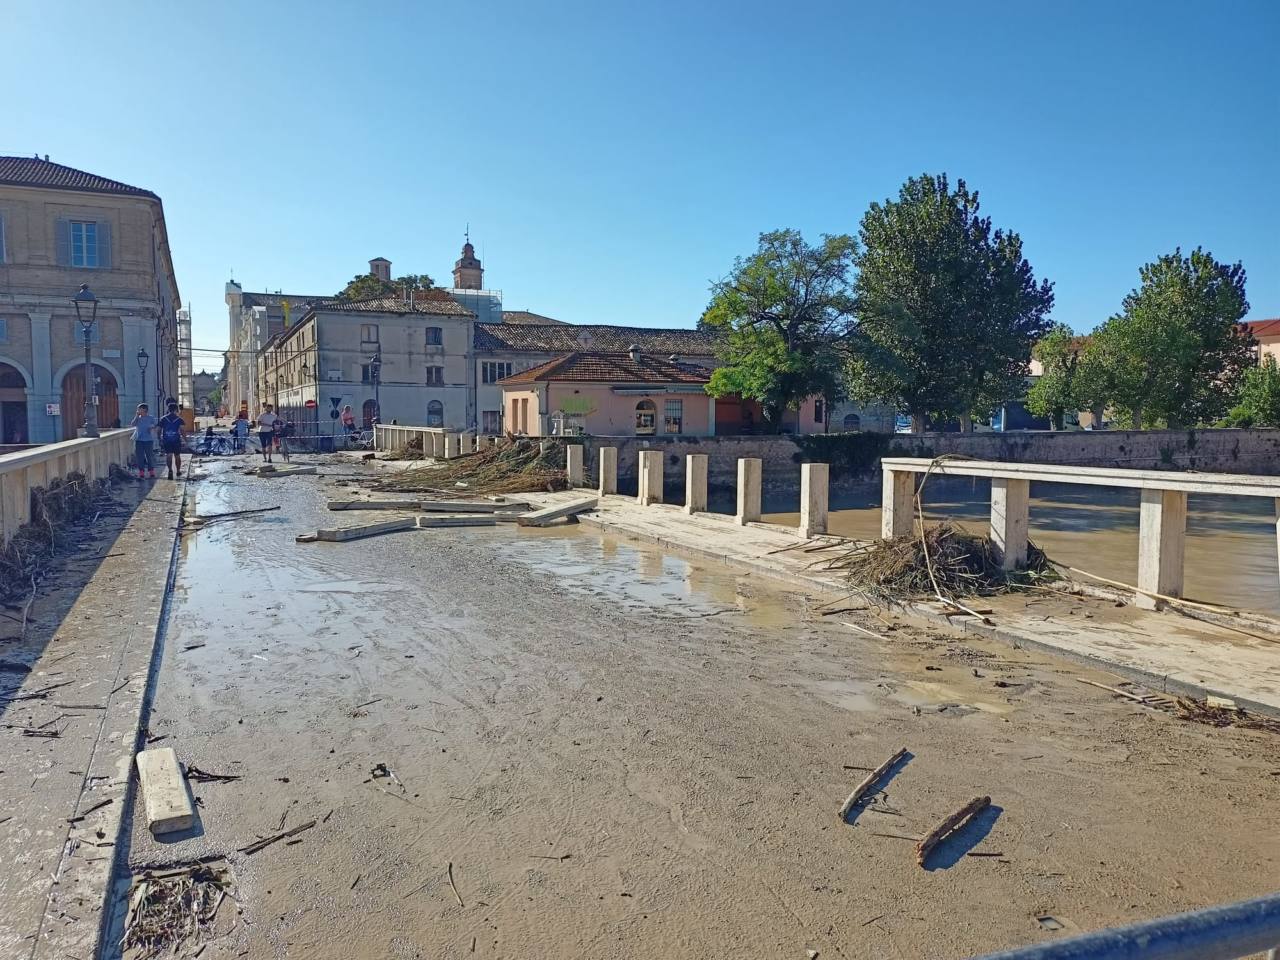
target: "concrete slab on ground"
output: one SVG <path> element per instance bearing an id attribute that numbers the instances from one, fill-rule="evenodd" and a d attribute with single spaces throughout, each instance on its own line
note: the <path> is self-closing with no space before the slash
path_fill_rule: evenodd
<path id="1" fill-rule="evenodd" d="M 939 604 L 911 603 L 911 612 L 961 629 L 1102 666 L 1125 676 L 1177 694 L 1228 696 L 1248 708 L 1280 716 L 1280 658 L 1277 641 L 1178 616 L 1171 612 L 1140 611 L 1132 605 L 1117 609 L 1110 601 L 1072 598 L 1077 607 L 1087 608 L 1090 616 L 1060 617 L 1048 622 L 1041 613 L 1019 610 L 1019 601 L 999 597 L 984 599 L 984 606 L 994 608 L 991 625 L 971 617 L 945 616 Z M 821 570 L 821 560 L 839 552 L 839 538 L 802 538 L 794 528 L 762 523 L 737 524 L 727 515 L 704 513 L 686 515 L 680 506 L 665 504 L 641 506 L 632 497 L 601 496 L 594 512 L 578 521 L 612 533 L 637 538 L 675 550 L 736 565 L 798 586 L 839 597 L 851 592 L 838 573 Z M 569 491 L 529 496 L 547 511 L 577 501 L 580 495 Z"/>

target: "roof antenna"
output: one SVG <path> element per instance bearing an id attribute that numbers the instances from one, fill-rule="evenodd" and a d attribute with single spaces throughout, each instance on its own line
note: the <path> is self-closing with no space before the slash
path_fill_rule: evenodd
<path id="1" fill-rule="evenodd" d="M 464 243 L 469 243 L 469 222 L 467 222 L 465 227 L 464 236 Z"/>

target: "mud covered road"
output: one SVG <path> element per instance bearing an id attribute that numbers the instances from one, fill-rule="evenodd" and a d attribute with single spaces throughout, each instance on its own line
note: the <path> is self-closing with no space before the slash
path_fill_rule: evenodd
<path id="1" fill-rule="evenodd" d="M 280 512 L 213 525 L 185 536 L 149 728 L 186 763 L 242 780 L 195 784 L 200 822 L 190 835 L 157 843 L 135 815 L 129 859 L 133 866 L 227 856 L 241 911 L 230 934 L 209 944 L 200 956 L 340 958 L 669 958 L 960 957 L 1052 936 L 1264 893 L 1274 888 L 1280 844 L 1280 737 L 1190 725 L 1075 681 L 1114 679 L 1065 662 L 855 613 L 822 617 L 819 599 L 572 527 L 540 532 L 509 527 L 405 532 L 347 544 L 294 544 L 295 534 L 334 523 L 323 502 L 339 492 L 331 475 L 270 481 L 236 474 L 225 460 L 189 489 L 201 514 L 281 504 Z M 978 794 L 991 795 L 993 808 L 919 869 L 909 841 Z M 836 812 L 854 784 L 901 746 L 911 756 L 870 806 L 842 825 Z M 313 819 L 316 827 L 250 855 L 237 849 Z M 884 631 L 885 641 L 856 632 L 841 619 Z"/>

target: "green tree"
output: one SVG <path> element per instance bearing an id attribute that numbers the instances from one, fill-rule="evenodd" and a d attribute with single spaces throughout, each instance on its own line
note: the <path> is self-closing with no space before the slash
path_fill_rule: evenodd
<path id="1" fill-rule="evenodd" d="M 1232 410 L 1228 419 L 1233 426 L 1280 427 L 1280 370 L 1274 357 L 1267 354 L 1259 365 L 1251 367 L 1243 373 L 1238 405 Z"/>
<path id="2" fill-rule="evenodd" d="M 411 291 L 431 289 L 434 285 L 432 278 L 426 275 L 409 274 L 390 281 L 384 281 L 370 273 L 355 276 L 336 296 L 342 300 L 363 300 L 384 297 L 402 297 L 406 289 Z"/>
<path id="3" fill-rule="evenodd" d="M 1245 293 L 1246 274 L 1241 264 L 1224 265 L 1199 248 L 1184 258 L 1179 248 L 1140 269 L 1141 285 L 1125 297 L 1122 312 L 1108 319 L 1094 335 L 1098 359 L 1104 366 L 1115 408 L 1134 429 L 1161 422 L 1173 427 L 1216 421 L 1230 408 L 1245 372 L 1253 363 L 1253 337 L 1239 322 L 1249 308 Z"/>
<path id="4" fill-rule="evenodd" d="M 1041 364 L 1042 373 L 1028 391 L 1026 405 L 1029 411 L 1038 416 L 1049 418 L 1053 430 L 1063 430 L 1065 413 L 1081 409 L 1077 380 L 1084 343 L 1083 338 L 1076 337 L 1071 329 L 1064 324 L 1057 324 L 1032 347 L 1032 357 Z"/>
<path id="5" fill-rule="evenodd" d="M 861 221 L 862 252 L 858 258 L 857 309 L 860 337 L 850 376 L 857 396 L 893 403 L 911 415 L 915 433 L 923 430 L 927 415 L 944 420 L 959 417 L 966 430 L 974 413 L 986 413 L 1004 401 L 1023 394 L 1032 344 L 1050 327 L 1047 315 L 1053 304 L 1052 283 L 1036 281 L 1017 234 L 993 228 L 990 218 L 980 216 L 979 197 L 960 180 L 953 191 L 945 175 L 912 177 L 901 188 L 898 199 L 872 204 Z"/>
<path id="6" fill-rule="evenodd" d="M 797 230 L 779 230 L 760 235 L 758 250 L 749 257 L 737 259 L 728 277 L 712 285 L 712 298 L 698 326 L 723 334 L 719 357 L 725 364 L 714 371 L 706 391 L 716 397 L 733 394 L 760 402 L 768 429 L 780 431 L 783 412 L 811 396 L 822 396 L 830 403 L 842 397 L 846 342 L 852 330 L 854 302 L 850 279 L 857 242 L 848 235 L 823 236 L 817 245 L 808 245 Z"/>

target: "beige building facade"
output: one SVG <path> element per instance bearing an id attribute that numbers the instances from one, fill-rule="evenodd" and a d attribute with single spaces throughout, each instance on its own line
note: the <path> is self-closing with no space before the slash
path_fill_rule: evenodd
<path id="1" fill-rule="evenodd" d="M 85 420 L 84 339 L 71 299 L 84 283 L 98 300 L 97 318 L 89 332 L 98 420 L 102 428 L 129 421 L 137 404 L 145 401 L 158 408 L 168 396 L 177 396 L 179 340 L 177 313 L 180 303 L 161 199 L 150 191 L 39 158 L 0 157 L 0 426 L 3 442 L 42 443 L 74 437 Z"/>
<path id="2" fill-rule="evenodd" d="M 351 406 L 358 426 L 370 426 L 374 420 L 466 430 L 474 420 L 471 339 L 474 318 L 466 309 L 440 291 L 420 291 L 412 302 L 393 298 L 351 302 L 331 302 L 316 306 L 269 341 L 258 356 L 255 392 L 260 403 L 250 413 L 254 416 L 268 401 L 296 425 L 299 434 L 325 436 L 340 431 L 339 421 L 330 414 Z"/>

